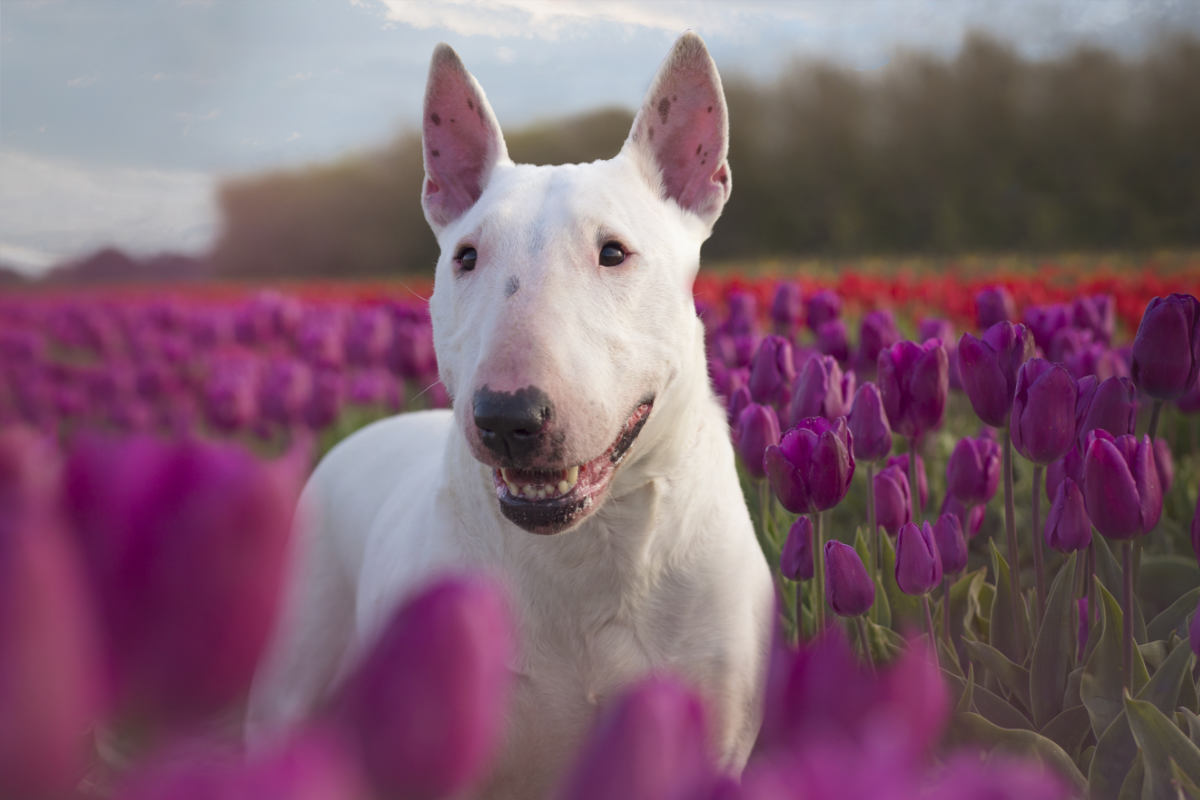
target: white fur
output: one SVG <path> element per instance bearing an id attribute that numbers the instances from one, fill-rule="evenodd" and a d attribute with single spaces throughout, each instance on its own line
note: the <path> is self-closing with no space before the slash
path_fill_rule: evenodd
<path id="1" fill-rule="evenodd" d="M 248 723 L 250 740 L 264 740 L 310 713 L 360 654 L 399 602 L 438 572 L 477 568 L 495 573 L 510 592 L 520 631 L 514 701 L 501 758 L 483 793 L 487 798 L 542 798 L 560 777 L 603 701 L 632 681 L 654 671 L 674 672 L 695 686 L 708 702 L 715 755 L 730 770 L 742 766 L 757 733 L 772 605 L 770 573 L 755 539 L 739 486 L 725 417 L 708 384 L 702 326 L 695 313 L 690 290 L 713 219 L 712 204 L 695 214 L 666 196 L 653 171 L 654 157 L 634 135 L 616 158 L 585 165 L 537 166 L 511 164 L 501 143 L 491 141 L 477 199 L 456 218 L 441 207 L 432 223 L 442 248 L 431 305 L 438 363 L 455 410 L 406 414 L 373 424 L 336 446 L 319 465 L 302 496 L 293 588 L 280 629 L 252 692 Z M 511 390 L 535 384 L 552 397 L 566 465 L 587 461 L 606 451 L 640 397 L 656 397 L 648 422 L 618 468 L 604 502 L 572 529 L 550 536 L 530 534 L 505 519 L 499 509 L 490 466 L 482 463 L 472 415 L 471 393 L 484 384 Z M 678 43 L 646 102 L 653 109 L 656 88 L 670 83 L 683 47 L 695 74 L 698 38 L 688 35 Z M 598 240 L 620 240 L 632 255 L 620 268 L 597 266 Z M 477 269 L 458 275 L 453 257 L 465 241 L 479 250 Z M 723 150 L 720 161 L 719 204 L 729 191 Z M 507 296 L 513 278 L 520 288 Z"/>

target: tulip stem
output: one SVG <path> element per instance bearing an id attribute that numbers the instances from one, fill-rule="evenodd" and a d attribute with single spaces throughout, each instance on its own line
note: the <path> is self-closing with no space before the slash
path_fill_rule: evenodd
<path id="1" fill-rule="evenodd" d="M 815 625 L 815 634 L 819 636 L 824 629 L 825 615 L 825 585 L 824 530 L 823 524 L 825 512 L 821 511 L 813 514 L 814 540 L 814 584 L 815 594 L 813 606 Z"/>
<path id="2" fill-rule="evenodd" d="M 861 644 L 863 655 L 867 663 L 873 667 L 874 665 L 873 656 L 871 652 L 866 626 L 866 619 L 862 614 L 853 618 L 855 626 L 857 629 Z"/>
<path id="3" fill-rule="evenodd" d="M 871 545 L 872 569 L 875 578 L 879 578 L 881 574 L 881 565 L 880 561 L 881 551 L 881 544 L 880 535 L 876 521 L 876 514 L 874 498 L 874 463 L 868 463 L 866 467 L 866 484 L 868 527 Z"/>
<path id="4" fill-rule="evenodd" d="M 1035 630 L 1040 626 L 1041 616 L 1045 608 L 1047 600 L 1046 593 L 1046 584 L 1043 561 L 1043 545 L 1044 537 L 1041 530 L 1040 509 L 1040 503 L 1043 484 L 1044 466 L 1034 463 L 1032 479 L 1032 516 L 1031 545 L 1033 553 L 1035 573 L 1037 604 L 1035 612 Z"/>
<path id="5" fill-rule="evenodd" d="M 928 591 L 921 595 L 922 601 L 922 606 L 925 618 L 926 626 L 930 641 L 930 646 L 936 654 L 937 650 L 937 641 L 933 623 Z"/>
<path id="6" fill-rule="evenodd" d="M 1015 635 L 1023 642 L 1023 627 L 1021 616 L 1021 596 L 1019 572 L 1020 557 L 1015 528 L 1015 513 L 1013 479 L 1013 449 L 1010 429 L 1006 427 L 1004 434 L 1003 463 L 1002 467 L 1005 493 L 1005 528 L 1008 547 L 1011 596 L 1011 612 Z"/>
<path id="7" fill-rule="evenodd" d="M 951 584 L 949 575 L 943 574 L 943 582 L 942 611 L 943 635 L 948 644 L 954 649 L 954 643 L 951 632 L 951 627 L 950 590 Z"/>
<path id="8" fill-rule="evenodd" d="M 1150 439 L 1152 447 L 1156 437 L 1160 416 L 1164 401 L 1160 399 L 1156 399 L 1153 403 L 1149 425 L 1147 433 Z"/>
<path id="9" fill-rule="evenodd" d="M 1122 544 L 1124 576 L 1123 609 L 1123 666 L 1124 688 L 1130 691 L 1132 682 L 1133 646 L 1133 580 L 1132 543 L 1126 539 Z"/>

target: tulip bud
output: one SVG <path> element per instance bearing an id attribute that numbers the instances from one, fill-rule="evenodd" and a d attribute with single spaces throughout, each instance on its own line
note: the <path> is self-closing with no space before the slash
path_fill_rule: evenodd
<path id="1" fill-rule="evenodd" d="M 790 342 L 781 336 L 768 335 L 760 342 L 752 363 L 749 382 L 749 386 L 752 396 L 756 402 L 764 404 L 781 404 L 787 400 L 795 377 L 795 372 L 792 360 L 792 348 Z"/>
<path id="2" fill-rule="evenodd" d="M 1056 550 L 1067 553 L 1085 549 L 1091 542 L 1091 521 L 1088 517 L 1083 494 L 1073 479 L 1067 477 L 1062 480 L 1058 487 L 1047 518 L 1044 535 L 1047 545 Z"/>
<path id="3" fill-rule="evenodd" d="M 835 612 L 841 616 L 859 616 L 869 610 L 875 600 L 875 586 L 856 550 L 852 547 L 836 540 L 832 540 L 824 544 L 826 572 L 826 598 Z"/>
<path id="4" fill-rule="evenodd" d="M 784 577 L 792 581 L 807 580 L 812 578 L 814 574 L 813 545 L 813 525 L 810 517 L 801 514 L 791 526 L 781 554 L 781 572 Z"/>
<path id="5" fill-rule="evenodd" d="M 966 566 L 968 557 L 966 540 L 961 522 L 958 516 L 952 513 L 943 513 L 933 526 L 934 537 L 941 562 L 943 575 L 954 575 L 960 571 Z"/>
<path id="6" fill-rule="evenodd" d="M 976 413 L 985 424 L 999 427 L 1006 424 L 1015 394 L 1017 373 L 1020 367 L 1033 353 L 1032 337 L 1023 325 L 1002 321 L 988 329 L 981 339 L 965 332 L 958 343 L 958 362 L 960 379 Z"/>
<path id="7" fill-rule="evenodd" d="M 938 340 L 929 340 L 922 345 L 903 340 L 879 354 L 877 384 L 893 431 L 910 438 L 914 438 L 941 425 L 948 392 L 948 361 L 945 349 Z"/>
<path id="8" fill-rule="evenodd" d="M 736 441 L 736 427 L 742 411 L 752 404 L 753 400 L 748 386 L 740 385 L 730 393 L 728 403 L 728 416 L 730 424 L 735 430 L 735 443 Z"/>
<path id="9" fill-rule="evenodd" d="M 1048 304 L 1050 305 L 1031 306 L 1026 309 L 1022 317 L 1023 324 L 1027 327 L 1034 338 L 1035 344 L 1043 353 L 1050 354 L 1052 350 L 1052 343 L 1059 331 L 1071 325 L 1071 309 L 1063 304 Z"/>
<path id="10" fill-rule="evenodd" d="M 833 357 L 840 363 L 844 363 L 848 360 L 849 352 L 846 329 L 841 319 L 833 319 L 820 325 L 816 330 L 817 347 L 820 352 Z"/>
<path id="11" fill-rule="evenodd" d="M 1080 487 L 1083 483 L 1084 477 L 1083 466 L 1084 460 L 1082 448 L 1073 447 L 1063 457 L 1052 462 L 1046 467 L 1045 478 L 1046 498 L 1052 502 L 1063 479 L 1069 477 Z"/>
<path id="12" fill-rule="evenodd" d="M 1035 358 L 1024 363 L 1019 371 L 1010 427 L 1013 446 L 1027 459 L 1037 464 L 1045 465 L 1065 455 L 1075 442 L 1075 419 L 1077 395 L 1077 383 L 1062 365 Z"/>
<path id="13" fill-rule="evenodd" d="M 986 330 L 998 322 L 1016 319 L 1015 302 L 1008 290 L 1000 286 L 993 286 L 982 289 L 976 296 L 976 319 L 979 330 Z"/>
<path id="14" fill-rule="evenodd" d="M 800 287 L 794 283 L 788 282 L 782 282 L 778 285 L 774 295 L 770 313 L 775 332 L 780 335 L 792 338 L 799 327 L 803 316 L 803 299 Z"/>
<path id="15" fill-rule="evenodd" d="M 780 441 L 780 427 L 774 410 L 770 407 L 751 402 L 739 414 L 734 436 L 737 451 L 749 473 L 754 477 L 760 479 L 766 476 L 763 460 L 764 452 L 768 446 L 775 445 Z"/>
<path id="16" fill-rule="evenodd" d="M 1114 436 L 1118 436 L 1133 433 L 1137 412 L 1136 388 L 1128 378 L 1112 377 L 1101 381 L 1095 375 L 1084 377 L 1078 381 L 1078 392 L 1076 411 L 1077 440 L 1081 449 L 1085 443 L 1089 432 L 1098 428 L 1106 430 Z"/>
<path id="17" fill-rule="evenodd" d="M 838 319 L 841 313 L 842 305 L 841 299 L 837 293 L 831 290 L 825 289 L 817 292 L 810 296 L 806 304 L 807 316 L 807 325 L 815 334 L 822 324 Z"/>
<path id="18" fill-rule="evenodd" d="M 854 471 L 853 442 L 844 418 L 840 417 L 832 422 L 820 417 L 813 417 L 802 420 L 785 434 L 779 444 L 766 447 L 764 465 L 773 490 L 783 506 L 793 513 L 810 513 L 831 508 L 839 503 L 848 489 Z"/>
<path id="19" fill-rule="evenodd" d="M 747 291 L 735 290 L 728 293 L 727 298 L 728 314 L 723 329 L 734 336 L 745 336 L 753 334 L 757 328 L 757 300 L 753 294 Z"/>
<path id="20" fill-rule="evenodd" d="M 965 536 L 972 538 L 978 534 L 981 528 L 987 507 L 981 505 L 970 507 L 966 506 L 948 493 L 943 498 L 940 514 L 949 514 L 954 516 L 959 520 Z"/>
<path id="21" fill-rule="evenodd" d="M 914 490 L 915 500 L 919 501 L 919 505 L 914 507 L 914 513 L 918 508 L 924 510 L 929 504 L 929 491 L 927 475 L 923 458 L 918 454 L 916 458 L 916 471 L 917 487 L 912 487 L 910 482 L 910 490 Z M 909 453 L 903 453 L 889 457 L 886 463 L 887 466 L 896 466 L 902 470 L 907 477 L 912 475 L 909 462 Z"/>
<path id="22" fill-rule="evenodd" d="M 895 575 L 897 584 L 902 591 L 911 595 L 923 594 L 939 584 L 942 578 L 942 567 L 932 527 L 928 521 L 919 526 L 912 522 L 901 527 L 897 537 Z"/>
<path id="23" fill-rule="evenodd" d="M 833 356 L 824 355 L 809 359 L 800 372 L 795 384 L 788 410 L 788 420 L 798 421 L 807 417 L 819 416 L 831 420 L 848 414 L 855 388 L 855 377 L 853 372 L 844 373 Z"/>
<path id="24" fill-rule="evenodd" d="M 888 466 L 874 476 L 873 487 L 877 524 L 892 536 L 897 534 L 901 526 L 911 521 L 913 517 L 912 502 L 908 477 L 899 466 Z"/>
<path id="25" fill-rule="evenodd" d="M 958 442 L 947 464 L 947 490 L 966 505 L 987 504 L 995 495 L 1000 477 L 1001 453 L 999 444 L 987 435 L 976 438 L 965 437 Z"/>
<path id="26" fill-rule="evenodd" d="M 849 427 L 854 440 L 854 453 L 856 460 L 869 462 L 878 461 L 889 454 L 893 446 L 892 434 L 877 386 L 873 383 L 868 382 L 861 385 L 855 393 L 848 420 Z"/>
<path id="27" fill-rule="evenodd" d="M 870 374 L 877 368 L 878 356 L 883 349 L 888 348 L 899 341 L 901 337 L 891 312 L 886 310 L 875 310 L 864 315 L 860 324 L 859 346 L 855 358 L 855 369 L 860 372 Z"/>
<path id="28" fill-rule="evenodd" d="M 1150 301 L 1143 315 L 1133 342 L 1132 378 L 1137 387 L 1157 400 L 1170 399 L 1181 396 L 1195 384 L 1200 366 L 1200 303 L 1192 295 L 1175 293 L 1165 298 L 1157 297 Z"/>
<path id="29" fill-rule="evenodd" d="M 1107 431 L 1095 430 L 1090 435 L 1085 459 L 1084 499 L 1089 518 L 1100 533 L 1112 539 L 1129 539 L 1151 531 L 1158 523 L 1162 509 L 1162 491 L 1149 437 L 1144 435 L 1140 441 L 1131 435 L 1113 438 Z"/>
<path id="30" fill-rule="evenodd" d="M 344 684 L 332 707 L 334 721 L 360 754 L 363 770 L 380 796 L 403 798 L 454 797 L 470 787 L 487 767 L 502 734 L 511 679 L 509 668 L 514 646 L 513 626 L 501 588 L 484 578 L 445 578 L 429 586 L 403 605 L 386 624 L 369 653 Z"/>

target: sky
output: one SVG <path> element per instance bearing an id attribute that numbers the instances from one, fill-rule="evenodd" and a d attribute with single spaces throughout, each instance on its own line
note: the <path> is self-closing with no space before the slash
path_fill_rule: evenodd
<path id="1" fill-rule="evenodd" d="M 768 79 L 795 57 L 828 59 L 864 71 L 883 69 L 901 49 L 917 49 L 952 58 L 970 29 L 984 30 L 1010 42 L 1026 57 L 1051 57 L 1083 42 L 1097 43 L 1136 58 L 1165 30 L 1200 32 L 1200 3 L 1195 0 L 747 0 L 657 0 L 220 0 L 0 0 L 0 262 L 33 274 L 107 243 L 142 255 L 167 250 L 200 253 L 211 246 L 220 226 L 214 191 L 223 178 L 333 159 L 349 151 L 376 147 L 417 126 L 429 58 L 436 42 L 450 42 L 482 85 L 505 128 L 603 106 L 636 107 L 673 40 L 689 27 L 704 37 L 722 73 Z"/>

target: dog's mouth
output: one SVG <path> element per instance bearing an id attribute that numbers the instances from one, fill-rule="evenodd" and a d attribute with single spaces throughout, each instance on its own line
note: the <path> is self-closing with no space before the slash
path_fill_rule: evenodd
<path id="1" fill-rule="evenodd" d="M 525 530 L 536 534 L 549 535 L 565 531 L 597 508 L 619 465 L 646 423 L 654 402 L 652 397 L 640 402 L 630 415 L 612 445 L 601 455 L 585 463 L 554 470 L 533 470 L 513 468 L 493 468 L 493 478 L 501 510 L 507 519 Z"/>

